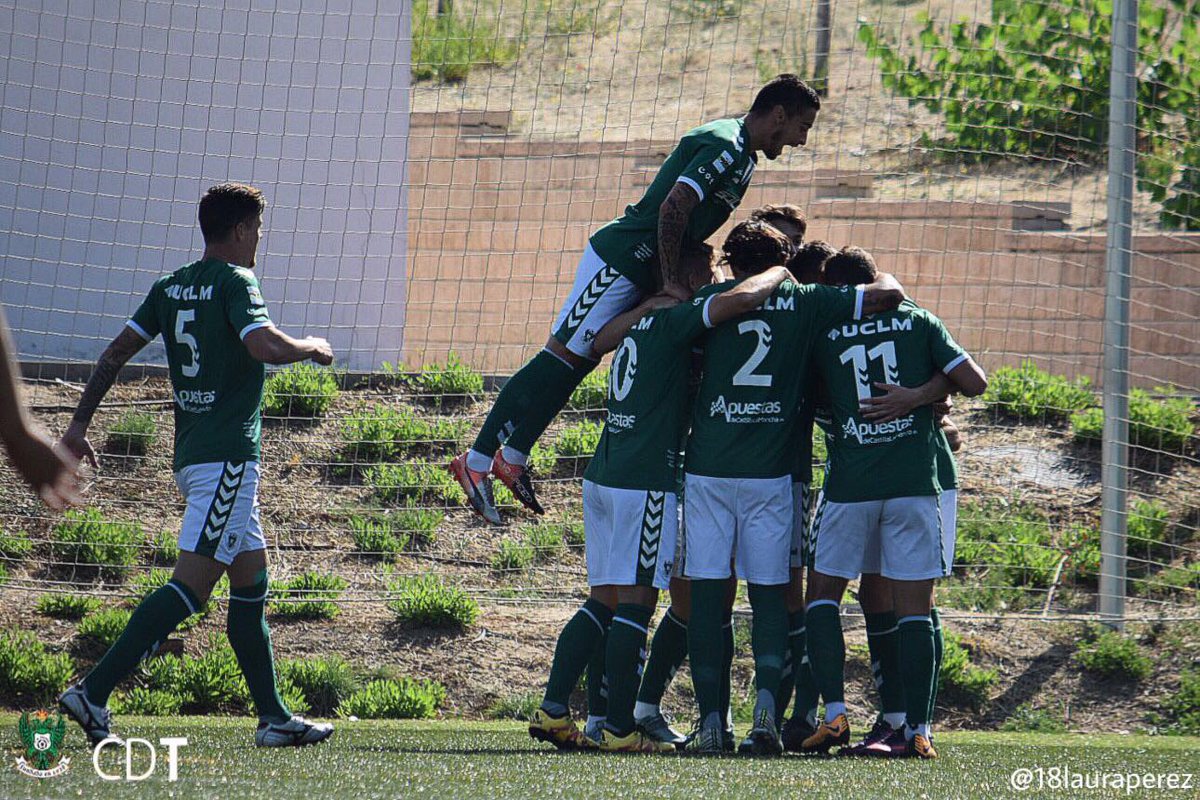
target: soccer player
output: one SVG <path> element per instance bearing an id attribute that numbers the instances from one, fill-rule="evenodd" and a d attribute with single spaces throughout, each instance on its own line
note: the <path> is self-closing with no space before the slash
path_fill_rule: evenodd
<path id="1" fill-rule="evenodd" d="M 158 279 L 122 331 L 100 357 L 62 442 L 70 451 L 96 465 L 96 454 L 86 435 L 91 419 L 124 364 L 160 333 L 164 339 L 175 404 L 174 476 L 186 503 L 179 543 L 181 552 L 171 580 L 140 603 L 120 637 L 86 677 L 59 696 L 59 707 L 80 725 L 93 744 L 110 736 L 110 714 L 106 704 L 115 686 L 162 643 L 180 623 L 203 607 L 219 577 L 226 572 L 231 583 L 227 633 L 260 719 L 254 740 L 257 746 L 296 746 L 320 742 L 333 734 L 332 724 L 310 722 L 290 712 L 278 694 L 269 632 L 264 612 L 268 588 L 267 562 L 258 501 L 262 394 L 266 364 L 284 364 L 307 360 L 328 366 L 334 358 L 328 342 L 318 338 L 293 339 L 272 324 L 253 270 L 265 203 L 261 190 L 243 184 L 227 183 L 211 187 L 199 202 L 199 221 L 205 244 L 202 258 Z"/>
<path id="2" fill-rule="evenodd" d="M 744 117 L 718 120 L 688 131 L 668 157 L 642 198 L 592 235 L 577 268 L 574 285 L 544 348 L 505 383 L 471 448 L 451 461 L 449 468 L 461 485 L 473 510 L 491 523 L 500 523 L 490 482 L 493 476 L 508 486 L 523 505 L 537 513 L 544 511 L 535 495 L 527 464 L 531 447 L 568 400 L 573 390 L 598 361 L 591 342 L 599 330 L 617 315 L 637 305 L 641 297 L 661 290 L 681 300 L 689 299 L 688 278 L 679 268 L 679 250 L 684 241 L 703 242 L 727 220 L 741 201 L 754 172 L 759 151 L 773 161 L 785 148 L 804 145 L 820 106 L 819 96 L 795 75 L 785 74 L 774 78 L 759 91 L 748 113 Z"/>
<path id="3" fill-rule="evenodd" d="M 798 251 L 802 247 L 807 230 L 807 219 L 803 212 L 798 206 L 790 204 L 766 204 L 755 209 L 750 213 L 749 219 L 755 220 L 766 223 L 780 232 L 790 240 L 794 251 Z M 803 283 L 816 282 L 807 280 L 796 274 L 797 279 Z"/>
<path id="4" fill-rule="evenodd" d="M 747 581 L 753 614 L 752 644 L 755 658 L 757 694 L 752 731 L 739 750 L 756 754 L 782 753 L 776 721 L 775 698 L 782 672 L 787 635 L 786 588 L 789 581 L 789 555 L 793 518 L 792 498 L 793 440 L 809 353 L 817 333 L 838 322 L 898 306 L 904 294 L 897 283 L 886 275 L 879 282 L 852 290 L 786 282 L 753 313 L 712 330 L 704 340 L 703 374 L 686 450 L 685 503 L 685 575 L 691 579 L 692 614 L 688 625 L 689 659 L 702 722 L 690 746 L 699 752 L 720 752 L 724 722 L 720 717 L 720 649 L 712 645 L 719 639 L 731 559 L 736 557 L 738 577 Z M 750 219 L 735 227 L 724 244 L 726 260 L 739 280 L 785 262 L 791 254 L 791 242 L 772 227 Z"/>
<path id="5" fill-rule="evenodd" d="M 13 464 L 22 477 L 50 508 L 60 510 L 67 505 L 77 504 L 81 501 L 76 471 L 77 463 L 54 447 L 49 439 L 30 419 L 20 398 L 20 371 L 16 362 L 4 313 L 0 307 L 0 439 Z"/>
<path id="6" fill-rule="evenodd" d="M 825 705 L 825 720 L 802 745 L 804 752 L 827 752 L 833 745 L 848 745 L 850 734 L 844 704 L 844 643 L 840 621 L 840 600 L 849 580 L 874 571 L 890 581 L 898 634 L 905 717 L 904 733 L 907 755 L 930 759 L 937 755 L 929 739 L 928 713 L 935 672 L 935 638 L 930 615 L 934 579 L 949 573 L 939 522 L 935 429 L 932 409 L 925 406 L 887 424 L 862 420 L 862 401 L 871 397 L 873 376 L 891 384 L 921 386 L 940 370 L 968 397 L 982 393 L 987 386 L 984 374 L 934 315 L 908 302 L 898 309 L 861 322 L 828 327 L 819 339 L 812 364 L 828 393 L 832 425 L 827 476 L 811 532 L 813 563 L 809 573 L 806 613 L 809 660 Z M 850 246 L 825 263 L 825 276 L 830 285 L 852 285 L 870 279 L 878 272 L 868 252 Z"/>

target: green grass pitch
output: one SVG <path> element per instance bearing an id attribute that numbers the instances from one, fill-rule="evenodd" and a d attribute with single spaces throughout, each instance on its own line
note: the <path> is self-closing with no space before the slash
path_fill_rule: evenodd
<path id="1" fill-rule="evenodd" d="M 333 740 L 320 746 L 298 750 L 257 751 L 252 744 L 253 722 L 247 718 L 123 718 L 122 733 L 155 741 L 162 736 L 186 736 L 190 743 L 181 751 L 178 782 L 167 783 L 165 762 L 153 776 L 139 783 L 104 782 L 96 775 L 78 729 L 69 729 L 64 755 L 71 759 L 67 774 L 38 781 L 16 772 L 15 760 L 19 753 L 16 714 L 1 714 L 0 724 L 9 730 L 4 769 L 0 773 L 0 798 L 304 798 L 530 798 L 635 797 L 658 798 L 837 798 L 841 800 L 876 798 L 1072 798 L 1130 796 L 1200 797 L 1200 738 L 973 733 L 941 733 L 937 739 L 944 758 L 935 763 L 796 758 L 762 760 L 726 757 L 563 755 L 532 741 L 517 723 L 413 722 L 340 722 Z M 1193 773 L 1191 790 L 1131 792 L 1045 788 L 1016 792 L 1008 782 L 1014 769 L 1068 769 L 1074 774 Z"/>

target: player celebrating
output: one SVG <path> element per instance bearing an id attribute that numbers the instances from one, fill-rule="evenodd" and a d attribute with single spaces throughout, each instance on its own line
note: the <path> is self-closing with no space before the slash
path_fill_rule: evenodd
<path id="1" fill-rule="evenodd" d="M 827 752 L 833 745 L 850 743 L 844 700 L 844 652 L 839 603 L 848 581 L 863 573 L 877 573 L 890 580 L 898 633 L 904 703 L 906 751 L 909 756 L 930 759 L 938 756 L 929 739 L 928 715 L 935 668 L 935 639 L 930 614 L 934 579 L 949 571 L 938 518 L 935 429 L 932 410 L 926 405 L 891 423 L 862 422 L 861 404 L 872 395 L 872 377 L 881 377 L 887 384 L 920 385 L 940 370 L 969 397 L 983 392 L 987 385 L 983 373 L 953 339 L 935 316 L 907 302 L 899 309 L 857 324 L 829 327 L 816 346 L 814 366 L 828 392 L 831 427 L 829 468 L 811 534 L 812 558 L 806 610 L 810 664 L 825 704 L 825 720 L 801 746 L 805 752 Z M 872 278 L 877 271 L 872 257 L 860 248 L 849 247 L 825 263 L 825 275 L 830 284 L 850 285 Z"/>
<path id="2" fill-rule="evenodd" d="M 731 560 L 736 556 L 738 576 L 746 580 L 754 616 L 752 642 L 755 660 L 757 693 L 753 728 L 740 750 L 756 754 L 781 753 L 774 703 L 783 667 L 787 625 L 784 591 L 789 581 L 789 555 L 793 515 L 791 485 L 793 436 L 811 344 L 818 332 L 835 323 L 897 306 L 904 296 L 896 281 L 884 275 L 878 283 L 852 290 L 784 282 L 753 314 L 715 329 L 705 339 L 702 380 L 696 402 L 687 450 L 685 489 L 685 575 L 691 579 L 692 614 L 688 626 L 689 656 L 702 723 L 690 746 L 700 752 L 720 752 L 724 722 L 720 717 L 720 649 L 712 645 L 719 639 Z M 792 244 L 776 229 L 751 219 L 736 226 L 724 244 L 726 258 L 738 280 L 787 261 Z"/>
<path id="3" fill-rule="evenodd" d="M 490 480 L 498 477 L 522 504 L 539 514 L 543 510 L 533 491 L 527 464 L 531 447 L 598 361 L 591 342 L 599 330 L 617 315 L 635 306 L 641 297 L 659 290 L 683 301 L 689 298 L 688 277 L 679 270 L 679 250 L 684 241 L 703 242 L 727 220 L 741 201 L 756 167 L 758 151 L 773 161 L 785 148 L 804 145 L 820 106 L 819 96 L 795 75 L 785 74 L 774 78 L 759 91 L 748 113 L 744 117 L 718 120 L 689 131 L 670 154 L 642 198 L 591 237 L 578 266 L 573 288 L 543 349 L 505 383 L 470 450 L 454 458 L 448 467 L 461 485 L 473 510 L 491 523 L 500 523 Z"/>
<path id="4" fill-rule="evenodd" d="M 269 583 L 258 501 L 261 407 L 266 363 L 285 364 L 309 359 L 328 366 L 334 357 L 325 339 L 293 339 L 273 326 L 253 272 L 265 201 L 259 189 L 233 182 L 210 187 L 199 203 L 199 220 L 206 247 L 201 259 L 157 280 L 126 326 L 101 355 L 62 441 L 70 451 L 96 465 L 96 455 L 86 436 L 92 417 L 124 364 L 159 334 L 163 335 L 175 402 L 175 479 L 187 504 L 179 540 L 181 554 L 170 581 L 141 602 L 118 640 L 85 678 L 60 695 L 59 704 L 95 744 L 110 736 L 109 697 L 116 684 L 157 648 L 182 621 L 203 607 L 220 575 L 229 573 L 230 591 L 227 633 L 260 719 L 254 740 L 257 746 L 296 746 L 321 742 L 333 733 L 332 724 L 311 722 L 291 714 L 278 694 L 269 632 L 264 613 Z"/>

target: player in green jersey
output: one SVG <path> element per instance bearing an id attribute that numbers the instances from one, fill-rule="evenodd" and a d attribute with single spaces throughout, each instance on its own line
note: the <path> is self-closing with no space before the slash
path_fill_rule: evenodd
<path id="1" fill-rule="evenodd" d="M 844 700 L 844 652 L 839 603 L 848 581 L 863 573 L 878 573 L 890 580 L 897 626 L 904 701 L 906 753 L 914 757 L 937 758 L 929 739 L 928 712 L 934 678 L 935 646 L 930 612 L 934 579 L 949 573 L 938 517 L 937 435 L 931 407 L 923 406 L 892 422 L 878 423 L 863 419 L 862 402 L 872 396 L 873 378 L 892 384 L 919 386 L 941 371 L 966 395 L 975 396 L 986 388 L 986 377 L 935 316 L 909 302 L 897 309 L 856 323 L 828 326 L 817 343 L 812 366 L 827 391 L 831 421 L 828 469 L 812 532 L 813 563 L 810 569 L 806 611 L 810 662 L 825 705 L 825 720 L 802 745 L 804 752 L 826 752 L 834 745 L 850 743 Z M 876 273 L 873 258 L 860 248 L 846 248 L 824 265 L 829 284 L 852 285 Z"/>
<path id="2" fill-rule="evenodd" d="M 209 189 L 199 203 L 199 220 L 206 247 L 201 259 L 157 280 L 126 326 L 101 355 L 62 441 L 71 452 L 96 466 L 96 454 L 86 435 L 91 419 L 125 363 L 158 335 L 163 335 L 174 398 L 175 428 L 174 472 L 186 505 L 179 542 L 181 552 L 171 580 L 140 603 L 119 639 L 84 679 L 59 696 L 59 704 L 95 744 L 111 735 L 107 703 L 113 688 L 158 647 L 183 620 L 202 609 L 221 574 L 229 575 L 230 593 L 227 633 L 260 719 L 254 740 L 257 746 L 296 746 L 321 742 L 334 732 L 328 723 L 313 723 L 290 713 L 278 693 L 268 626 L 264 612 L 269 583 L 258 499 L 262 391 L 266 364 L 285 364 L 309 359 L 328 366 L 334 358 L 328 342 L 320 338 L 293 339 L 273 326 L 253 271 L 265 202 L 258 188 L 228 182 Z"/>
<path id="3" fill-rule="evenodd" d="M 762 754 L 781 753 L 774 703 L 783 666 L 787 627 L 785 592 L 789 579 L 789 555 L 793 518 L 791 483 L 793 464 L 792 444 L 810 350 L 819 331 L 835 323 L 897 306 L 904 296 L 891 276 L 882 276 L 877 283 L 854 289 L 784 283 L 750 315 L 712 330 L 704 340 L 703 373 L 686 450 L 684 575 L 691 579 L 692 616 L 688 627 L 689 655 L 702 723 L 691 746 L 702 753 L 720 751 L 725 720 L 720 719 L 720 651 L 712 645 L 719 637 L 731 560 L 736 559 L 738 577 L 747 581 L 754 620 L 752 641 L 755 658 L 757 693 L 754 725 L 741 751 Z M 773 228 L 751 219 L 736 226 L 725 243 L 726 260 L 738 280 L 785 262 L 793 251 L 789 240 Z"/>
<path id="4" fill-rule="evenodd" d="M 766 204 L 751 211 L 749 219 L 764 222 L 785 235 L 790 241 L 794 251 L 798 251 L 804 244 L 804 240 L 807 230 L 807 219 L 800 207 L 790 204 Z M 808 280 L 796 274 L 797 279 L 803 283 L 818 282 Z"/>
<path id="5" fill-rule="evenodd" d="M 522 504 L 542 514 L 528 471 L 528 455 L 533 445 L 598 360 L 591 343 L 598 331 L 617 315 L 637 305 L 641 297 L 662 290 L 680 300 L 689 298 L 688 277 L 678 267 L 680 247 L 684 241 L 702 242 L 715 232 L 739 205 L 753 175 L 760 152 L 772 161 L 787 147 L 803 146 L 821 105 L 818 95 L 795 75 L 779 75 L 761 89 L 744 117 L 717 120 L 689 131 L 670 154 L 641 199 L 592 235 L 579 263 L 574 284 L 543 349 L 506 382 L 470 449 L 453 459 L 449 468 L 465 491 L 470 506 L 489 522 L 499 523 L 490 479 L 499 478 Z"/>

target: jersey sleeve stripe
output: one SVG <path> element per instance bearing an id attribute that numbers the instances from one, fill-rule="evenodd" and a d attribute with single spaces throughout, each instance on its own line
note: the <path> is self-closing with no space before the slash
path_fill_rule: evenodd
<path id="1" fill-rule="evenodd" d="M 943 369 L 943 373 L 948 374 L 962 363 L 970 358 L 969 354 L 963 353 L 947 364 Z"/>
<path id="2" fill-rule="evenodd" d="M 258 322 L 253 322 L 246 326 L 240 331 L 239 336 L 240 339 L 244 340 L 248 333 L 258 329 L 271 326 L 270 321 L 256 321 Z"/>
<path id="3" fill-rule="evenodd" d="M 703 201 L 705 197 L 704 191 L 696 181 L 686 176 L 681 175 L 677 178 L 677 182 L 686 184 L 695 190 L 700 200 Z"/>
<path id="4" fill-rule="evenodd" d="M 705 327 L 710 329 L 715 327 L 709 316 L 710 308 L 711 303 L 717 295 L 713 294 L 708 297 L 705 301 L 702 310 L 702 317 Z"/>
<path id="5" fill-rule="evenodd" d="M 131 319 L 126 321 L 126 326 L 131 329 L 147 342 L 151 342 L 153 338 L 139 325 Z"/>
<path id="6" fill-rule="evenodd" d="M 863 308 L 865 293 L 865 288 L 863 285 L 855 286 L 855 303 L 853 320 L 862 320 L 863 312 Z"/>

